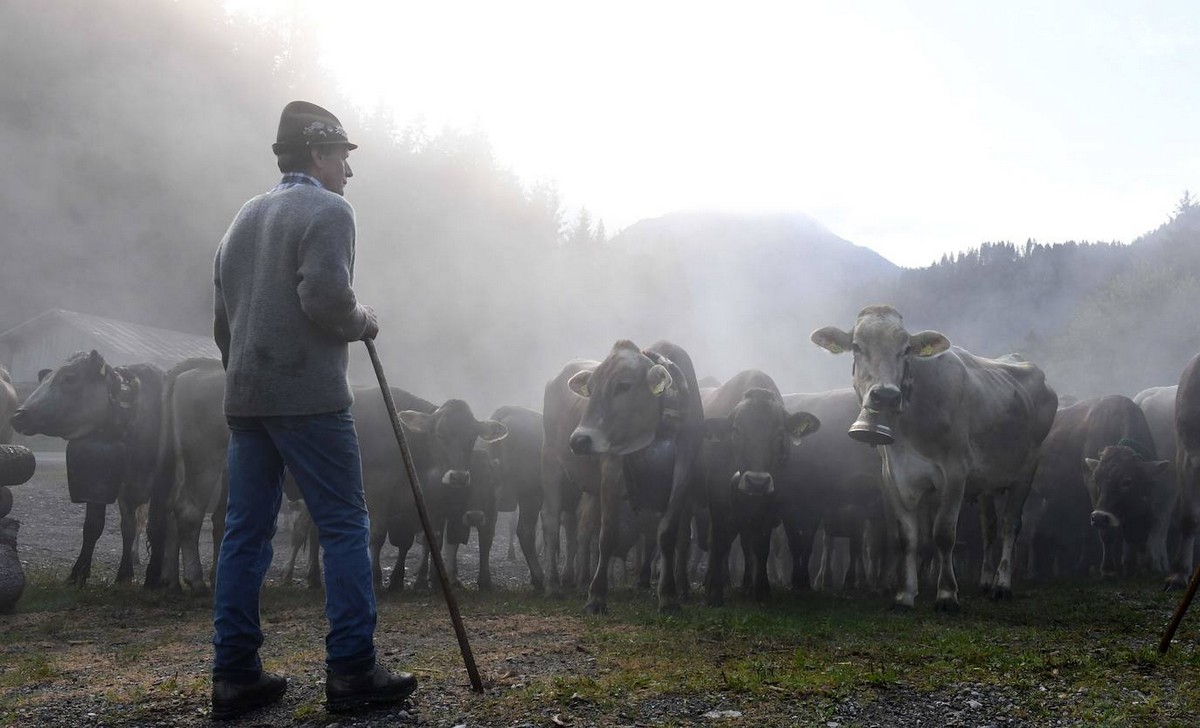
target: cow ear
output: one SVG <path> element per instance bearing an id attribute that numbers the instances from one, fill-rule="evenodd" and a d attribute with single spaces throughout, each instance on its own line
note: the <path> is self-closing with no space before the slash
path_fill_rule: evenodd
<path id="1" fill-rule="evenodd" d="M 1094 473 L 1100 463 L 1099 459 L 1089 458 L 1085 458 L 1085 464 L 1088 469 L 1089 473 L 1095 474 Z"/>
<path id="2" fill-rule="evenodd" d="M 834 326 L 827 326 L 814 331 L 810 336 L 810 340 L 815 344 L 834 354 L 840 354 L 850 349 L 852 345 L 852 335 Z"/>
<path id="3" fill-rule="evenodd" d="M 728 436 L 732 430 L 732 420 L 728 417 L 721 417 L 719 418 L 709 418 L 704 421 L 704 430 L 706 438 L 712 440 L 720 440 Z"/>
<path id="4" fill-rule="evenodd" d="M 648 385 L 652 393 L 656 396 L 661 396 L 672 383 L 672 378 L 668 370 L 663 366 L 659 364 L 655 364 L 649 370 L 646 376 Z"/>
<path id="5" fill-rule="evenodd" d="M 39 384 L 52 374 L 54 370 L 50 368 L 44 368 L 39 371 L 37 375 L 38 382 Z"/>
<path id="6" fill-rule="evenodd" d="M 431 414 L 417 411 L 405 410 L 398 413 L 399 418 L 406 428 L 414 432 L 424 433 L 429 431 L 433 424 L 434 419 Z"/>
<path id="7" fill-rule="evenodd" d="M 593 372 L 589 370 L 584 370 L 578 372 L 570 378 L 567 384 L 569 389 L 580 397 L 589 398 L 590 394 L 589 383 Z"/>
<path id="8" fill-rule="evenodd" d="M 794 445 L 801 445 L 802 438 L 810 436 L 819 430 L 821 425 L 820 421 L 816 416 L 806 412 L 798 412 L 787 415 L 786 426 Z"/>
<path id="9" fill-rule="evenodd" d="M 1171 463 L 1169 460 L 1161 460 L 1157 461 L 1148 461 L 1146 464 L 1146 470 L 1150 476 L 1155 477 L 1162 475 L 1167 471 Z"/>
<path id="10" fill-rule="evenodd" d="M 915 355 L 922 358 L 930 357 L 942 353 L 950 348 L 950 341 L 942 334 L 935 331 L 924 331 L 911 335 L 910 340 L 911 348 Z"/>
<path id="11" fill-rule="evenodd" d="M 503 424 L 494 420 L 486 420 L 479 423 L 478 432 L 478 438 L 486 442 L 495 442 L 504 439 L 508 433 L 507 427 Z"/>

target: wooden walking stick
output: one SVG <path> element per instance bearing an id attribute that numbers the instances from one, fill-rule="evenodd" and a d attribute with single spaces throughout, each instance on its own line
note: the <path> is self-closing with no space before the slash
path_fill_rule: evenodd
<path id="1" fill-rule="evenodd" d="M 483 685 L 475 663 L 455 597 L 448 578 L 440 549 L 425 504 L 422 491 L 390 388 L 388 384 L 373 340 L 367 338 L 365 342 L 374 368 L 413 492 L 415 502 L 423 528 L 431 557 L 438 575 L 472 687 L 475 692 L 483 692 Z"/>
<path id="2" fill-rule="evenodd" d="M 1193 600 L 1200 582 L 1200 564 L 1198 564 L 1190 580 L 1188 587 L 1175 612 L 1160 642 L 1158 650 L 1160 654 L 1166 654 L 1169 648 L 1170 643 L 1177 629 Z"/>

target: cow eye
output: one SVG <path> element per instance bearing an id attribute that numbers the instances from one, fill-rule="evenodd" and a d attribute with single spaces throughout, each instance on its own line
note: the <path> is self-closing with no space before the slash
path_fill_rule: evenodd
<path id="1" fill-rule="evenodd" d="M 862 353 L 862 349 L 857 342 L 853 342 L 851 348 L 852 354 L 858 355 Z"/>
<path id="2" fill-rule="evenodd" d="M 628 392 L 631 388 L 631 384 L 628 382 L 618 382 L 615 387 L 615 394 L 622 394 Z"/>
<path id="3" fill-rule="evenodd" d="M 900 358 L 904 358 L 909 356 L 912 350 L 911 343 L 905 346 L 900 355 Z"/>

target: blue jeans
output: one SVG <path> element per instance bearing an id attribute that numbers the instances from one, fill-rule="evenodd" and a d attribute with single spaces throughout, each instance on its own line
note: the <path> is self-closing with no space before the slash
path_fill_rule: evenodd
<path id="1" fill-rule="evenodd" d="M 348 410 L 333 413 L 301 416 L 227 417 L 230 434 L 228 453 L 229 499 L 224 538 L 218 560 L 214 589 L 214 679 L 244 682 L 256 680 L 262 669 L 258 651 L 263 642 L 259 611 L 261 587 L 273 556 L 272 541 L 280 508 L 285 467 L 292 474 L 315 523 L 324 555 L 326 609 L 329 631 L 326 637 L 326 661 L 329 671 L 343 675 L 369 669 L 376 663 L 373 636 L 376 625 L 376 604 L 373 590 L 369 549 L 369 521 L 364 496 L 360 455 L 353 417 Z"/>

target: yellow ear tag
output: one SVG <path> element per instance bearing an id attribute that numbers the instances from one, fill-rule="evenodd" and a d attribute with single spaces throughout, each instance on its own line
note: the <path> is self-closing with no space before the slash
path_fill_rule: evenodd
<path id="1" fill-rule="evenodd" d="M 585 398 L 590 398 L 590 390 L 587 384 L 583 384 L 579 389 L 579 395 Z"/>
<path id="2" fill-rule="evenodd" d="M 103 363 L 100 369 L 100 376 L 105 377 L 107 376 L 108 370 L 107 365 Z"/>
<path id="3" fill-rule="evenodd" d="M 841 346 L 835 343 L 830 343 L 828 347 L 827 347 L 830 352 L 834 354 L 841 354 L 844 350 Z"/>
<path id="4" fill-rule="evenodd" d="M 928 357 L 934 355 L 934 346 L 931 344 L 926 344 L 919 352 L 919 357 Z"/>

